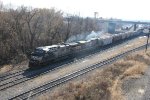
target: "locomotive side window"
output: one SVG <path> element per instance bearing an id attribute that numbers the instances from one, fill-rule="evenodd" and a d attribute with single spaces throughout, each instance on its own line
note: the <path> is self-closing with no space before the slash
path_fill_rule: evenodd
<path id="1" fill-rule="evenodd" d="M 39 49 L 35 49 L 35 50 L 32 54 L 32 56 L 39 56 L 39 57 L 44 55 L 46 53 L 44 51 Z"/>
<path id="2" fill-rule="evenodd" d="M 50 51 L 55 52 L 57 49 L 57 47 L 52 47 L 54 48 L 49 48 Z"/>

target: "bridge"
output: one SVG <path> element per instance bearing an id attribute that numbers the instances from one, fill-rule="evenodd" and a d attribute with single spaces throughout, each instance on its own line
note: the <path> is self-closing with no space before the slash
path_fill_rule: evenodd
<path id="1" fill-rule="evenodd" d="M 115 20 L 111 19 L 113 20 L 109 19 L 98 19 L 98 22 L 101 23 L 106 23 L 107 26 L 106 27 L 107 31 L 105 31 L 111 33 L 115 32 L 116 24 L 133 24 L 133 26 L 134 32 L 137 28 L 138 23 L 139 24 L 146 25 L 150 25 L 150 22 L 136 21 L 131 21 L 119 20 Z"/>
<path id="2" fill-rule="evenodd" d="M 119 23 L 132 24 L 146 24 L 146 25 L 150 24 L 150 22 L 137 21 L 131 21 L 119 20 L 113 20 L 109 19 L 111 20 L 102 19 L 98 19 L 99 22 L 104 22 L 115 23 Z"/>

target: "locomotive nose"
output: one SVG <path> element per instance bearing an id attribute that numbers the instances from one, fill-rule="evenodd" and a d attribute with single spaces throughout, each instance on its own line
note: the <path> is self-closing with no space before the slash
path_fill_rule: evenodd
<path id="1" fill-rule="evenodd" d="M 44 57 L 31 56 L 30 60 L 29 61 L 29 68 L 36 67 L 34 66 L 39 66 L 42 62 L 42 58 Z"/>
<path id="2" fill-rule="evenodd" d="M 41 61 L 43 57 L 35 56 L 31 56 L 31 60 Z"/>

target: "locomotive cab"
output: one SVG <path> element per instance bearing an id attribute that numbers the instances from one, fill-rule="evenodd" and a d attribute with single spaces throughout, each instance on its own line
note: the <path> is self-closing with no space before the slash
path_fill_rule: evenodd
<path id="1" fill-rule="evenodd" d="M 58 45 L 53 45 L 49 46 L 39 47 L 34 50 L 35 51 L 31 53 L 31 55 L 29 63 L 29 67 L 34 67 L 36 65 L 46 65 L 46 64 L 54 61 L 60 54 L 58 52 L 60 48 L 60 46 Z"/>
<path id="2" fill-rule="evenodd" d="M 46 52 L 44 50 L 37 48 L 33 51 L 35 52 L 32 52 L 30 57 L 29 66 L 30 67 L 34 65 L 38 65 L 38 64 L 42 63 L 42 60 L 45 55 Z"/>
<path id="3" fill-rule="evenodd" d="M 29 63 L 29 67 L 31 67 L 35 65 L 40 65 L 45 63 L 49 61 L 54 59 L 55 57 L 54 52 L 56 51 L 56 47 L 52 46 L 46 46 L 44 47 L 39 47 L 34 50 L 35 51 L 31 53 L 31 55 Z"/>

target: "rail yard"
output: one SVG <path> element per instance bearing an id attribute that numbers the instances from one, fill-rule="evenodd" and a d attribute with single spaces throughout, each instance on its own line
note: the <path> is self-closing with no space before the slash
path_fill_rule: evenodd
<path id="1" fill-rule="evenodd" d="M 136 36 L 138 37 L 131 38 L 124 41 L 120 41 L 119 43 L 113 45 L 109 45 L 104 48 L 103 49 L 88 53 L 87 53 L 83 56 L 84 55 L 74 58 L 72 59 L 74 60 L 66 60 L 59 63 L 55 63 L 51 65 L 48 65 L 42 69 L 30 71 L 27 71 L 25 70 L 13 73 L 7 73 L 6 75 L 2 75 L 0 78 L 1 81 L 0 86 L 1 92 L 0 96 L 4 98 L 1 99 L 11 99 L 24 98 L 26 99 L 31 96 L 32 97 L 54 87 L 60 84 L 70 80 L 81 75 L 90 71 L 98 67 L 111 63 L 116 60 L 122 57 L 128 53 L 133 52 L 137 50 L 141 49 L 145 47 L 146 39 L 148 37 L 144 36 Z M 53 67 L 55 69 L 50 69 Z M 39 93 L 36 92 L 38 91 Z"/>
<path id="2" fill-rule="evenodd" d="M 150 100 L 150 24 L 148 12 L 150 2 L 147 0 L 139 0 L 135 1 L 127 0 L 82 0 L 73 0 L 75 1 L 67 0 L 26 0 L 22 1 L 18 0 L 0 0 L 0 100 Z"/>

